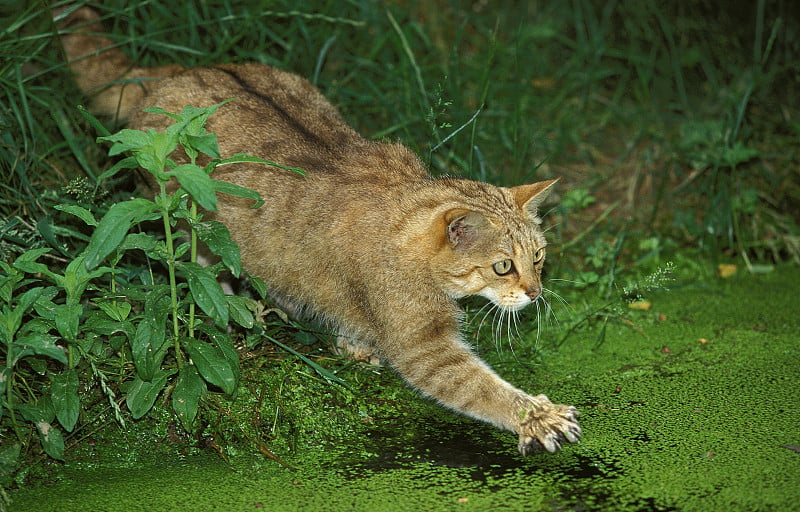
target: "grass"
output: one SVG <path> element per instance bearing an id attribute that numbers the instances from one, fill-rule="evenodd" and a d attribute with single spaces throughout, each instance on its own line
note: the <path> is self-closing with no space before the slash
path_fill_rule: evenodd
<path id="1" fill-rule="evenodd" d="M 510 184 L 552 175 L 565 176 L 562 191 L 584 186 L 602 199 L 596 208 L 620 199 L 616 217 L 635 217 L 638 229 L 670 236 L 707 249 L 710 254 L 738 254 L 751 260 L 800 259 L 796 228 L 798 188 L 795 151 L 782 151 L 800 136 L 797 121 L 791 118 L 797 95 L 797 28 L 792 8 L 764 0 L 746 8 L 747 18 L 706 8 L 702 2 L 660 8 L 653 2 L 594 3 L 578 0 L 568 9 L 555 2 L 535 6 L 508 6 L 498 11 L 478 4 L 469 9 L 447 2 L 411 2 L 407 8 L 383 7 L 367 2 L 280 3 L 222 2 L 219 6 L 110 1 L 102 5 L 112 36 L 136 61 L 144 65 L 178 62 L 189 66 L 229 61 L 260 61 L 312 78 L 362 133 L 375 138 L 399 138 L 426 158 L 434 172 L 465 175 L 499 184 Z M 78 175 L 93 181 L 106 161 L 73 106 L 84 101 L 69 81 L 40 2 L 29 2 L 28 10 L 8 12 L 9 32 L 4 32 L 2 82 L 4 199 L 0 205 L 4 213 L 38 219 L 51 213 L 41 196 Z"/>
<path id="2" fill-rule="evenodd" d="M 143 66 L 177 62 L 189 66 L 227 62 L 258 61 L 298 73 L 315 82 L 361 133 L 374 138 L 399 139 L 417 151 L 437 174 L 456 174 L 506 185 L 561 175 L 560 199 L 550 211 L 552 253 L 549 273 L 567 281 L 549 284 L 575 305 L 576 322 L 610 317 L 608 312 L 589 318 L 587 296 L 607 300 L 619 286 L 657 272 L 668 260 L 675 260 L 678 278 L 709 271 L 697 256 L 716 261 L 737 261 L 758 273 L 781 261 L 800 262 L 800 175 L 797 150 L 800 125 L 794 116 L 800 96 L 800 26 L 795 5 L 771 0 L 730 3 L 693 1 L 667 6 L 651 2 L 507 2 L 499 6 L 481 2 L 420 1 L 380 3 L 356 0 L 175 3 L 107 0 L 100 7 L 114 41 Z M 44 2 L 29 0 L 3 4 L 0 20 L 0 220 L 0 260 L 9 262 L 30 247 L 52 247 L 48 263 L 63 267 L 85 246 L 91 233 L 53 206 L 74 201 L 100 212 L 134 192 L 129 181 L 97 182 L 108 162 L 104 148 L 94 143 L 95 132 L 75 107 L 85 101 L 68 76 Z M 273 326 L 266 332 L 310 351 L 304 334 Z"/>

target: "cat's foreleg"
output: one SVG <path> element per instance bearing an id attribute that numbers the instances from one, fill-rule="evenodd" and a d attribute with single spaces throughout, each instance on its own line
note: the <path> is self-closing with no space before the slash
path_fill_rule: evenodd
<path id="1" fill-rule="evenodd" d="M 486 421 L 502 428 L 516 432 L 519 437 L 518 449 L 523 455 L 544 450 L 552 453 L 558 450 L 563 442 L 577 442 L 582 432 L 577 422 L 578 412 L 574 407 L 552 403 L 545 395 L 532 396 L 516 388 L 501 378 L 469 349 L 463 341 L 459 333 L 451 328 L 433 322 L 421 331 L 417 331 L 417 338 L 396 345 L 404 347 L 400 350 L 389 350 L 386 355 L 388 360 L 411 385 L 448 407 L 469 416 Z"/>

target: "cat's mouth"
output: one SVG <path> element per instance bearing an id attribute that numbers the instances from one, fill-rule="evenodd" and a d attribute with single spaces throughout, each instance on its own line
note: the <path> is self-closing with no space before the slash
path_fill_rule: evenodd
<path id="1" fill-rule="evenodd" d="M 533 302 L 531 299 L 526 296 L 524 296 L 514 301 L 505 301 L 502 303 L 496 304 L 506 311 L 512 312 L 516 312 L 522 310 Z"/>
<path id="2" fill-rule="evenodd" d="M 536 300 L 531 298 L 527 294 L 520 292 L 516 294 L 502 295 L 497 294 L 494 290 L 489 289 L 480 292 L 480 295 L 490 300 L 494 305 L 507 312 L 516 312 L 523 309 Z"/>

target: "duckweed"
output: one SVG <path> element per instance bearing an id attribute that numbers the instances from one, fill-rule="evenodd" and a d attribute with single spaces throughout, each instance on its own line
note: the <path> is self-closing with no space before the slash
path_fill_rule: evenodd
<path id="1" fill-rule="evenodd" d="M 653 295 L 651 310 L 631 310 L 627 322 L 609 328 L 603 344 L 594 344 L 591 332 L 582 332 L 543 354 L 544 364 L 533 372 L 521 365 L 507 377 L 522 387 L 580 407 L 584 441 L 553 456 L 544 454 L 523 458 L 517 454 L 514 436 L 451 414 L 410 393 L 389 371 L 375 376 L 380 385 L 347 401 L 365 420 L 356 428 L 339 428 L 334 443 L 301 445 L 283 454 L 295 469 L 243 455 L 226 462 L 216 455 L 195 451 L 133 460 L 106 455 L 96 460 L 70 460 L 52 473 L 52 478 L 12 492 L 13 509 L 31 512 L 125 510 L 172 511 L 182 510 L 363 511 L 454 510 L 496 511 L 593 510 L 705 511 L 710 510 L 800 510 L 800 428 L 797 391 L 800 387 L 800 316 L 797 308 L 800 268 L 780 268 L 768 275 L 735 277 Z M 329 410 L 316 421 L 317 428 L 331 417 Z M 115 449 L 125 453 L 123 441 Z"/>

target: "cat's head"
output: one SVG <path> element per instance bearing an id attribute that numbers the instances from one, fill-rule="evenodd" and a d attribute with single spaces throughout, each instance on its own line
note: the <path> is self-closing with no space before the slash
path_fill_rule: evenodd
<path id="1" fill-rule="evenodd" d="M 541 272 L 545 259 L 545 240 L 537 210 L 557 180 L 552 180 L 509 188 L 486 187 L 484 201 L 465 207 L 448 210 L 444 218 L 446 229 L 443 253 L 446 266 L 440 269 L 448 295 L 455 298 L 471 295 L 483 296 L 502 308 L 515 311 L 525 307 L 538 298 L 542 294 Z"/>

